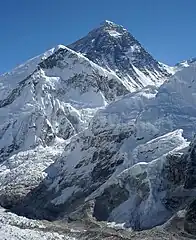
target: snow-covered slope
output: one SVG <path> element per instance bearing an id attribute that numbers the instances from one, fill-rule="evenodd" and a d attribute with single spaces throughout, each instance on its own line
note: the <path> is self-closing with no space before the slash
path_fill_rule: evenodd
<path id="1" fill-rule="evenodd" d="M 5 203 L 8 198 L 4 198 L 6 193 L 9 197 L 11 191 L 20 196 L 20 190 L 24 194 L 41 181 L 44 175 L 42 170 L 54 161 L 56 156 L 61 154 L 62 149 L 61 145 L 66 145 L 66 140 L 86 128 L 90 120 L 94 115 L 96 111 L 111 102 L 129 93 L 128 89 L 118 77 L 90 61 L 81 54 L 75 52 L 61 45 L 29 61 L 25 64 L 20 66 L 10 73 L 1 76 L 0 101 L 0 165 L 1 179 L 0 184 L 2 192 L 0 199 Z M 14 200 L 10 197 L 8 204 Z M 59 147 L 55 145 L 60 143 Z M 54 150 L 58 148 L 58 151 Z"/>
<path id="2" fill-rule="evenodd" d="M 188 148 L 191 139 L 196 129 L 196 110 L 195 106 L 196 94 L 196 66 L 195 61 L 188 62 L 186 66 L 172 68 L 156 61 L 148 54 L 137 40 L 121 26 L 107 21 L 98 28 L 92 31 L 85 37 L 70 46 L 73 50 L 61 45 L 56 47 L 18 67 L 10 73 L 4 74 L 0 78 L 0 204 L 22 214 L 40 218 L 55 219 L 61 217 L 72 220 L 81 215 L 84 208 L 90 203 L 90 214 L 98 220 L 105 220 L 122 224 L 139 230 L 149 228 L 165 222 L 176 212 L 185 207 L 195 195 L 195 178 L 188 176 L 194 173 L 195 147 L 195 142 Z M 8 236 L 17 229 L 8 226 Z M 44 236 L 34 232 L 35 237 Z M 46 239 L 55 237 L 49 234 Z M 173 77 L 168 77 L 175 73 Z"/>
<path id="3" fill-rule="evenodd" d="M 104 106 L 109 102 L 119 97 L 128 93 L 128 91 L 120 79 L 90 61 L 80 54 L 74 52 L 65 47 L 61 47 L 47 58 L 38 64 L 36 68 L 31 74 L 24 78 L 29 72 L 29 68 L 21 74 L 16 69 L 12 74 L 12 80 L 7 78 L 7 74 L 1 82 L 2 86 L 0 90 L 0 150 L 1 160 L 9 156 L 12 152 L 20 150 L 25 150 L 39 144 L 46 146 L 50 144 L 55 137 L 66 139 L 85 128 L 89 120 L 97 109 Z M 31 69 L 33 69 L 38 56 L 35 61 L 31 60 L 29 64 L 33 61 Z M 22 69 L 26 69 L 25 65 Z"/>
<path id="4" fill-rule="evenodd" d="M 46 179 L 24 202 L 17 210 L 34 216 L 50 218 L 66 215 L 76 210 L 80 212 L 81 207 L 89 201 L 93 201 L 92 214 L 99 220 L 107 220 L 125 224 L 136 229 L 142 229 L 149 228 L 167 221 L 171 216 L 188 202 L 191 190 L 187 192 L 187 173 L 186 168 L 191 169 L 188 159 L 186 155 L 189 144 L 186 139 L 191 140 L 193 134 L 196 130 L 195 93 L 196 84 L 194 80 L 196 76 L 196 65 L 194 64 L 178 73 L 158 89 L 148 88 L 128 95 L 121 99 L 110 104 L 96 114 L 91 121 L 88 129 L 73 137 L 60 158 L 46 170 L 48 175 Z M 32 200 L 36 203 L 29 207 Z"/>
<path id="5" fill-rule="evenodd" d="M 196 62 L 196 58 L 190 58 L 192 59 L 185 60 L 178 63 L 174 66 L 174 69 L 177 71 L 179 71 L 185 68 L 190 66 Z"/>
<path id="6" fill-rule="evenodd" d="M 63 152 L 66 141 L 61 140 L 57 138 L 51 146 L 44 147 L 42 146 L 38 146 L 29 150 L 23 151 L 22 150 L 18 153 L 14 154 L 10 157 L 3 161 L 0 165 L 0 188 L 1 192 L 0 197 L 0 201 L 1 205 L 7 207 L 7 208 L 11 207 L 17 203 L 17 204 L 32 190 L 38 186 L 47 175 L 45 169 L 57 159 L 61 156 L 62 152 Z"/>
<path id="7" fill-rule="evenodd" d="M 110 71 L 115 73 L 122 79 L 126 82 L 132 92 L 141 88 L 148 85 L 161 85 L 164 81 L 172 72 L 169 66 L 163 65 L 156 61 L 141 45 L 128 31 L 121 26 L 109 21 L 104 21 L 100 27 L 93 30 L 85 37 L 68 46 L 74 50 L 82 53 L 88 58 L 94 62 Z"/>
<path id="8" fill-rule="evenodd" d="M 169 73 L 172 75 L 173 75 L 179 71 L 183 70 L 184 68 L 189 67 L 193 64 L 195 64 L 196 60 L 196 58 L 190 58 L 192 59 L 185 60 L 180 62 L 173 66 L 169 66 L 160 62 L 159 63 L 162 67 L 163 68 Z"/>
<path id="9" fill-rule="evenodd" d="M 32 220 L 30 220 L 26 218 L 17 216 L 17 215 L 8 212 L 7 213 L 5 209 L 1 208 L 0 209 L 0 240 L 23 240 L 27 239 L 32 240 L 41 240 L 39 239 L 48 240 L 76 240 L 76 238 L 74 237 L 70 237 L 68 233 L 67 234 L 59 233 L 55 231 L 55 225 L 53 230 L 49 224 L 43 222 Z"/>
<path id="10" fill-rule="evenodd" d="M 183 71 L 178 72 L 160 87 L 157 93 L 150 88 L 144 89 L 131 95 L 128 95 L 121 100 L 111 104 L 92 120 L 96 124 L 92 126 L 103 127 L 107 125 L 111 127 L 119 123 L 127 125 L 130 122 L 134 122 L 140 126 L 142 124 L 148 126 L 148 131 L 151 131 L 154 136 L 162 134 L 176 129 L 183 128 L 185 137 L 191 139 L 195 132 L 195 125 L 196 115 L 195 100 L 196 85 L 195 81 L 196 71 L 196 64 L 192 64 L 189 68 L 185 68 Z M 140 137 L 144 133 L 143 129 L 137 133 Z"/>
<path id="11" fill-rule="evenodd" d="M 57 47 L 50 49 L 44 53 L 37 56 L 20 65 L 13 70 L 4 74 L 0 76 L 0 87 L 1 91 L 0 100 L 6 98 L 13 88 L 17 86 L 18 83 L 22 80 L 23 80 L 31 74 L 36 70 L 38 64 L 45 59 L 59 50 L 59 49 L 65 47 L 62 45 L 58 45 Z"/>
<path id="12" fill-rule="evenodd" d="M 2 203 L 9 205 L 16 199 L 21 197 L 38 185 L 45 175 L 43 171 L 52 161 L 59 157 L 63 150 L 63 145 L 67 144 L 66 140 L 77 134 L 85 129 L 91 119 L 99 109 L 103 108 L 108 104 L 123 97 L 129 93 L 148 85 L 160 85 L 168 76 L 167 71 L 147 53 L 137 41 L 122 27 L 107 21 L 99 28 L 94 30 L 87 37 L 83 46 L 89 50 L 84 54 L 76 52 L 62 45 L 60 45 L 26 62 L 10 72 L 0 76 L 0 171 L 2 179 L 0 183 L 2 193 L 0 197 Z M 89 41 L 97 44 L 88 47 Z M 12 192 L 19 197 L 11 198 Z M 54 154 L 52 154 L 52 149 L 55 149 Z M 55 144 L 60 144 L 59 148 Z M 36 169 L 32 172 L 30 169 Z M 34 179 L 30 181 L 34 175 Z M 98 44 L 100 49 L 97 48 Z M 96 47 L 91 49 L 92 46 Z"/>

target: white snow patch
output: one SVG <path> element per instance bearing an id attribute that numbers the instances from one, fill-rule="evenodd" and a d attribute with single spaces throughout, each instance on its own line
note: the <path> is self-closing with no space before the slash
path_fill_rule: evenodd
<path id="1" fill-rule="evenodd" d="M 122 34 L 114 30 L 109 30 L 107 31 L 110 35 L 111 36 L 117 38 L 122 36 Z"/>
<path id="2" fill-rule="evenodd" d="M 79 191 L 79 188 L 74 186 L 70 187 L 68 187 L 63 190 L 62 189 L 61 195 L 51 201 L 53 204 L 58 205 L 62 204 L 68 200 L 72 195 L 78 191 Z"/>

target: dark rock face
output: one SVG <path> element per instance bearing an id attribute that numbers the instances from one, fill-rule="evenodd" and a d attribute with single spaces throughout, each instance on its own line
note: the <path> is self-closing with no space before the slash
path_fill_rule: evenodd
<path id="1" fill-rule="evenodd" d="M 190 150 L 190 153 L 188 159 L 188 163 L 186 169 L 186 177 L 185 181 L 184 186 L 186 189 L 192 189 L 196 187 L 196 150 L 194 144 L 192 144 L 192 146 Z"/>
<path id="2" fill-rule="evenodd" d="M 174 212 L 181 208 L 181 207 L 184 203 L 186 200 L 186 196 L 179 196 L 175 196 L 174 192 L 181 186 L 183 186 L 185 178 L 185 171 L 187 164 L 187 160 L 186 156 L 175 154 L 177 155 L 172 155 L 168 156 L 161 173 L 162 185 L 160 191 L 166 191 L 166 193 L 163 199 L 162 198 L 162 202 L 166 208 L 167 209 Z"/>
<path id="3" fill-rule="evenodd" d="M 186 170 L 185 180 L 184 184 L 184 188 L 192 192 L 191 197 L 189 197 L 189 201 L 190 205 L 186 204 L 188 205 L 187 210 L 187 211 L 184 222 L 184 230 L 191 234 L 196 235 L 196 194 L 193 192 L 195 192 L 196 184 L 196 144 L 195 139 L 191 144 L 188 155 L 187 156 L 188 162 L 185 170 Z"/>
<path id="4" fill-rule="evenodd" d="M 194 200 L 190 205 L 188 208 L 185 218 L 184 227 L 185 231 L 186 231 L 191 234 L 196 235 L 196 200 Z"/>
<path id="5" fill-rule="evenodd" d="M 125 188 L 121 188 L 120 186 L 111 185 L 110 187 L 105 190 L 104 190 L 103 194 L 98 197 L 95 199 L 95 203 L 93 215 L 97 220 L 103 221 L 107 221 L 108 218 L 113 209 L 118 206 L 129 198 L 129 193 Z"/>
<path id="6" fill-rule="evenodd" d="M 125 29 L 121 26 L 108 21 L 105 21 L 100 27 L 92 31 L 85 37 L 68 46 L 70 48 L 74 50 L 82 53 L 88 58 L 92 61 L 101 66 L 109 70 L 115 71 L 119 77 L 122 77 L 128 75 L 133 78 L 136 83 L 142 87 L 142 83 L 138 79 L 137 73 L 135 72 L 134 67 L 135 67 L 145 74 L 147 76 L 149 76 L 148 70 L 156 76 L 155 70 L 162 76 L 169 76 L 166 70 L 162 69 L 158 62 L 151 56 L 131 34 Z"/>
<path id="7" fill-rule="evenodd" d="M 107 74 L 101 74 L 95 66 L 91 66 L 88 60 L 84 58 L 80 58 L 79 56 L 69 49 L 65 48 L 66 49 L 60 49 L 52 55 L 40 63 L 39 66 L 43 69 L 51 69 L 55 67 L 61 69 L 65 69 L 70 67 L 69 59 L 71 59 L 73 65 L 75 65 L 79 62 L 88 68 L 93 69 L 91 74 L 86 73 L 82 71 L 81 73 L 77 73 L 73 74 L 74 75 L 65 81 L 67 82 L 61 82 L 67 86 L 67 91 L 72 88 L 76 89 L 76 88 L 80 89 L 81 94 L 88 92 L 91 87 L 94 88 L 95 92 L 101 91 L 109 102 L 114 101 L 116 97 L 123 96 L 129 93 L 128 89 L 114 77 L 114 78 L 107 76 Z M 63 94 L 63 92 L 59 92 L 59 94 Z"/>

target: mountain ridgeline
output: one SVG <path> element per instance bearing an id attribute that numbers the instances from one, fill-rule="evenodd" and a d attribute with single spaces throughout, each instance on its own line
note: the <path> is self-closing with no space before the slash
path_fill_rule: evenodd
<path id="1" fill-rule="evenodd" d="M 195 202 L 196 196 L 196 143 L 194 135 L 196 131 L 196 59 L 187 60 L 171 67 L 157 61 L 143 47 L 125 28 L 110 21 L 105 21 L 81 39 L 67 46 L 59 45 L 17 67 L 13 71 L 0 75 L 0 205 L 15 213 L 29 218 L 54 221 L 56 230 L 63 226 L 57 223 L 84 224 L 89 223 L 93 226 L 106 223 L 113 223 L 121 225 L 127 235 L 131 233 L 125 229 L 130 228 L 134 231 L 149 230 L 144 233 L 148 240 L 160 238 L 148 238 L 148 234 L 163 231 L 166 237 L 170 238 L 174 231 L 177 239 L 196 234 L 195 220 L 196 212 Z M 2 220 L 6 218 L 6 212 L 1 211 Z M 9 215 L 9 219 L 15 219 L 15 215 Z M 81 239 L 89 239 L 85 233 Z M 130 239 L 117 237 L 113 239 Z"/>
<path id="2" fill-rule="evenodd" d="M 158 85 L 163 83 L 163 78 L 169 76 L 168 72 L 163 68 L 161 64 L 152 57 L 141 45 L 126 29 L 121 26 L 109 21 L 104 21 L 100 27 L 93 30 L 85 37 L 68 46 L 70 48 L 74 50 L 82 53 L 89 59 L 99 65 L 110 71 L 114 72 L 122 79 L 127 82 L 128 86 L 132 89 L 137 90 L 149 84 L 153 85 Z"/>

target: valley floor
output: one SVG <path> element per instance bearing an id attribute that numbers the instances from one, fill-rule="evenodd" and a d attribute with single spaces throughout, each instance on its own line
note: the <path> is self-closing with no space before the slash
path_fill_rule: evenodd
<path id="1" fill-rule="evenodd" d="M 80 223 L 74 222 L 70 223 L 62 222 L 53 222 L 33 220 L 28 219 L 24 217 L 20 217 L 2 208 L 0 210 L 0 240 L 40 240 L 38 239 L 47 240 L 78 240 L 76 239 L 85 240 L 99 240 L 103 239 L 112 240 L 122 240 L 124 239 L 137 240 L 141 239 L 146 240 L 176 240 L 195 239 L 188 235 L 183 231 L 183 216 L 178 215 L 174 217 L 163 226 L 157 227 L 147 231 L 136 232 L 129 229 L 125 229 L 121 226 L 113 224 L 107 224 L 103 222 L 96 222 L 91 219 L 85 223 Z"/>

